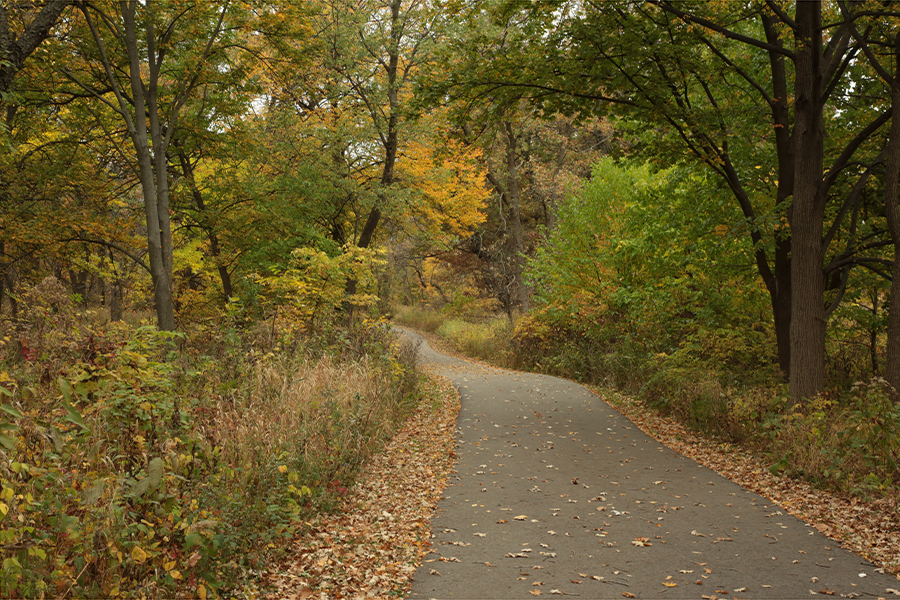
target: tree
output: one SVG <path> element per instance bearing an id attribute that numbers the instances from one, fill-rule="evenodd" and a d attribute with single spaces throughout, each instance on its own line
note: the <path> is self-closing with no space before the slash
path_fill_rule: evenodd
<path id="1" fill-rule="evenodd" d="M 0 103 L 5 103 L 7 94 L 12 88 L 13 80 L 18 72 L 23 68 L 26 60 L 44 40 L 50 36 L 53 27 L 70 4 L 71 0 L 47 0 L 40 4 L 40 8 L 29 3 L 4 1 L 0 3 L 0 96 Z"/>
<path id="2" fill-rule="evenodd" d="M 655 147 L 644 152 L 673 162 L 686 154 L 705 165 L 726 182 L 743 214 L 747 233 L 754 245 L 756 267 L 770 294 L 781 367 L 790 377 L 793 397 L 815 396 L 824 386 L 824 326 L 834 302 L 826 310 L 825 292 L 833 287 L 838 303 L 852 265 L 878 269 L 881 262 L 865 253 L 883 245 L 883 237 L 860 238 L 854 228 L 862 192 L 880 158 L 879 132 L 890 115 L 870 102 L 852 102 L 851 66 L 859 48 L 852 43 L 848 22 L 830 14 L 828 30 L 821 26 L 822 5 L 818 2 L 800 2 L 792 18 L 789 4 L 772 1 L 745 3 L 672 2 L 657 0 L 646 4 L 590 2 L 579 5 L 562 1 L 533 8 L 507 2 L 496 14 L 497 18 L 517 26 L 505 28 L 502 43 L 485 62 L 483 33 L 475 33 L 462 69 L 442 89 L 483 103 L 487 99 L 508 105 L 527 97 L 545 112 L 615 115 L 651 126 Z"/>
<path id="3" fill-rule="evenodd" d="M 869 65 L 886 86 L 890 101 L 891 126 L 886 147 L 886 159 L 884 165 L 884 209 L 889 233 L 893 246 L 893 258 L 890 289 L 891 307 L 888 318 L 887 346 L 885 372 L 886 379 L 893 388 L 894 400 L 898 398 L 900 387 L 900 300 L 900 209 L 898 205 L 898 187 L 900 183 L 900 21 L 900 12 L 888 10 L 882 5 L 876 4 L 865 7 L 865 13 L 859 9 L 854 14 L 847 2 L 840 2 L 841 14 L 848 24 L 852 35 Z M 856 21 L 862 13 L 872 20 L 863 23 L 865 36 Z"/>
<path id="4" fill-rule="evenodd" d="M 250 7 L 240 7 L 229 2 L 219 5 L 174 0 L 163 3 L 143 3 L 136 0 L 123 0 L 113 5 L 78 3 L 85 37 L 72 36 L 78 52 L 87 59 L 83 69 L 64 69 L 63 73 L 76 88 L 69 87 L 69 93 L 93 94 L 96 103 L 113 111 L 124 124 L 134 152 L 135 168 L 141 183 L 145 213 L 148 263 L 151 271 L 158 324 L 163 329 L 173 329 L 175 325 L 173 294 L 173 250 L 169 171 L 170 148 L 183 126 L 184 111 L 198 91 L 231 94 L 233 85 L 240 88 L 247 83 L 245 70 L 237 58 L 246 50 L 256 51 L 246 37 L 253 26 L 276 8 L 262 1 Z M 217 114 L 215 126 L 225 126 L 223 114 Z M 246 94 L 243 98 L 245 105 L 251 98 Z"/>

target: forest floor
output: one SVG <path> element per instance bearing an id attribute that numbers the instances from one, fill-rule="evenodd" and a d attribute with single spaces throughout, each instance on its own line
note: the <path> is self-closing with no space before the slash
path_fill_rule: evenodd
<path id="1" fill-rule="evenodd" d="M 459 398 L 449 381 L 432 375 L 428 397 L 381 454 L 373 460 L 336 513 L 311 521 L 286 559 L 263 574 L 261 598 L 374 598 L 406 596 L 416 569 L 430 549 L 430 520 L 449 476 L 454 472 L 456 426 Z M 704 437 L 669 418 L 659 415 L 628 396 L 606 389 L 594 389 L 603 399 L 657 441 L 779 505 L 785 511 L 814 526 L 820 532 L 900 579 L 900 499 L 896 494 L 868 500 L 837 495 L 815 488 L 804 482 L 772 475 L 763 461 L 740 448 Z M 424 335 L 431 346 L 443 353 L 476 362 L 460 355 L 434 335 Z M 900 597 L 899 584 L 887 593 Z"/>

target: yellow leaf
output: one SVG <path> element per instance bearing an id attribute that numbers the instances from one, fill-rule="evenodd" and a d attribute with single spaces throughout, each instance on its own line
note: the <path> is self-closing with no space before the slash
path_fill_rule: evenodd
<path id="1" fill-rule="evenodd" d="M 9 510 L 9 509 L 8 505 L 4 503 L 0 503 L 0 513 L 4 516 L 8 514 Z"/>
<path id="2" fill-rule="evenodd" d="M 206 589 L 204 585 L 199 585 L 197 589 L 197 594 L 200 600 L 206 600 L 207 594 Z"/>
<path id="3" fill-rule="evenodd" d="M 181 572 L 177 570 L 173 570 L 168 573 L 173 579 L 178 580 L 182 578 Z"/>
<path id="4" fill-rule="evenodd" d="M 140 564 L 144 563 L 149 557 L 150 559 L 150 554 L 138 546 L 134 546 L 131 552 L 131 556 L 135 563 Z"/>
<path id="5" fill-rule="evenodd" d="M 663 582 L 663 585 L 667 587 L 676 587 L 677 585 L 677 583 L 671 582 Z"/>

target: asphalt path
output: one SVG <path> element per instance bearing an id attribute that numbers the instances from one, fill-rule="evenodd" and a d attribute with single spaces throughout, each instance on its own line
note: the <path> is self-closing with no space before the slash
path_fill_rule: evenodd
<path id="1" fill-rule="evenodd" d="M 492 368 L 439 354 L 413 333 L 421 341 L 420 360 L 453 381 L 461 395 L 456 470 L 432 521 L 432 549 L 416 572 L 410 598 L 474 599 L 555 597 L 606 598 L 736 598 L 809 599 L 813 597 L 890 598 L 900 583 L 769 501 L 656 442 L 588 389 L 564 379 Z"/>

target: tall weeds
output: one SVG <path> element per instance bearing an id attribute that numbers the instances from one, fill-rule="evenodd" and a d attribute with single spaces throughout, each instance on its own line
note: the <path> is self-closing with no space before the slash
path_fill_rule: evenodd
<path id="1" fill-rule="evenodd" d="M 63 296 L 54 305 L 35 304 L 34 321 L 1 324 L 6 342 L 0 355 L 0 597 L 210 597 L 238 591 L 243 577 L 287 539 L 302 533 L 305 521 L 316 512 L 332 508 L 352 484 L 359 466 L 376 452 L 418 400 L 414 349 L 399 343 L 382 321 L 362 321 L 346 327 L 324 326 L 303 335 L 285 335 L 243 320 L 212 327 L 195 324 L 182 334 L 162 333 L 148 326 L 106 325 L 73 312 Z M 63 330 L 52 325 L 57 322 L 72 325 Z"/>

